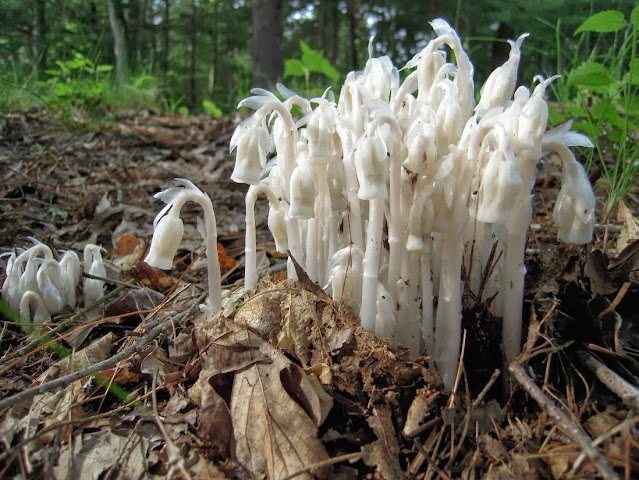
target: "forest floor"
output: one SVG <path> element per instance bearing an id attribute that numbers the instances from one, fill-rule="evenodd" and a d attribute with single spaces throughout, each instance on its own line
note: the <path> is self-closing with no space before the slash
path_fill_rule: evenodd
<path id="1" fill-rule="evenodd" d="M 242 293 L 244 242 L 244 187 L 229 181 L 234 159 L 227 146 L 238 119 L 123 113 L 99 132 L 66 127 L 51 120 L 45 111 L 9 115 L 0 121 L 0 254 L 31 245 L 31 236 L 61 252 L 70 248 L 80 253 L 88 242 L 104 246 L 109 296 L 105 302 L 54 316 L 48 336 L 28 335 L 5 317 L 0 328 L 0 478 L 235 478 L 336 478 L 491 478 L 636 478 L 639 474 L 639 284 L 636 273 L 639 262 L 639 226 L 628 209 L 618 222 L 596 228 L 597 241 L 590 249 L 559 243 L 552 222 L 552 206 L 557 193 L 557 171 L 549 161 L 536 186 L 536 212 L 528 238 L 525 318 L 527 337 L 521 357 L 505 371 L 500 357 L 500 323 L 482 302 L 464 313 L 464 359 L 454 391 L 446 394 L 427 357 L 411 358 L 406 351 L 363 331 L 350 308 L 336 304 L 306 277 L 291 285 L 273 268 L 252 295 Z M 152 233 L 152 220 L 164 205 L 152 194 L 176 184 L 174 177 L 189 179 L 212 197 L 218 223 L 218 252 L 225 286 L 223 314 L 209 321 L 197 308 L 207 290 L 202 238 L 195 228 L 199 207 L 184 206 L 185 235 L 172 270 L 164 273 L 141 262 Z M 263 268 L 281 263 L 266 226 L 267 202 L 258 200 L 258 248 Z"/>

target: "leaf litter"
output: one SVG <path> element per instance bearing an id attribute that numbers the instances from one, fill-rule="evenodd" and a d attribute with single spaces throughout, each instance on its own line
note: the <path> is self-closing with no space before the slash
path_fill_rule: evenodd
<path id="1" fill-rule="evenodd" d="M 536 192 L 537 212 L 528 240 L 525 319 L 528 333 L 523 353 L 507 374 L 499 359 L 499 319 L 491 318 L 485 305 L 465 313 L 464 359 L 453 393 L 444 393 L 440 378 L 429 367 L 430 357 L 411 358 L 406 351 L 362 331 L 354 311 L 333 301 L 301 271 L 297 283 L 289 283 L 278 274 L 264 276 L 253 294 L 242 293 L 244 189 L 228 180 L 233 164 L 227 144 L 238 119 L 158 115 L 151 112 L 119 115 L 110 126 L 94 132 L 60 127 L 43 110 L 5 116 L 0 122 L 0 248 L 9 252 L 34 236 L 57 250 L 80 249 L 87 243 L 99 243 L 107 249 L 110 300 L 75 318 L 70 310 L 53 318 L 48 338 L 35 342 L 5 318 L 0 333 L 0 478 L 220 478 L 248 479 L 337 478 L 630 478 L 639 471 L 638 352 L 637 220 L 632 207 L 620 210 L 619 224 L 602 225 L 592 250 L 559 244 L 550 224 L 546 197 L 553 198 L 557 177 L 550 174 Z M 194 230 L 198 209 L 184 207 L 185 237 L 171 272 L 155 270 L 142 262 L 158 206 L 151 195 L 169 185 L 174 177 L 191 178 L 212 197 L 219 226 L 218 254 L 226 284 L 223 313 L 208 323 L 197 308 L 206 289 L 201 236 Z M 266 228 L 267 202 L 258 201 L 258 246 L 266 268 L 280 261 Z"/>

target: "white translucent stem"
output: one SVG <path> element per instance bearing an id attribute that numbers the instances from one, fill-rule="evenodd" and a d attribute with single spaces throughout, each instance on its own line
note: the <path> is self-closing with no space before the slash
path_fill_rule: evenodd
<path id="1" fill-rule="evenodd" d="M 280 203 L 271 188 L 263 184 L 251 185 L 248 190 L 245 201 L 246 210 L 245 217 L 245 282 L 244 291 L 252 291 L 255 287 L 257 283 L 256 238 L 255 211 L 255 205 L 257 198 L 260 194 L 265 194 L 271 204 L 271 208 L 280 208 Z"/>
<path id="2" fill-rule="evenodd" d="M 400 260 L 403 247 L 402 243 L 401 226 L 402 222 L 401 213 L 401 198 L 400 194 L 402 185 L 401 178 L 401 169 L 400 158 L 396 155 L 390 160 L 390 196 L 389 200 L 390 204 L 390 216 L 387 221 L 388 225 L 389 258 L 388 267 L 388 280 L 387 282 L 389 293 L 397 300 L 397 283 L 399 279 L 401 260 Z"/>
<path id="3" fill-rule="evenodd" d="M 319 260 L 318 249 L 318 236 L 319 234 L 318 219 L 315 217 L 307 220 L 306 245 L 306 257 L 305 270 L 311 280 L 317 283 L 318 279 L 318 264 Z"/>
<path id="4" fill-rule="evenodd" d="M 523 300 L 524 292 L 524 285 L 526 269 L 524 264 L 526 239 L 527 231 L 532 220 L 532 209 L 530 192 L 534 183 L 534 162 L 521 169 L 522 183 L 522 190 L 515 200 L 514 211 L 508 226 L 507 240 L 505 247 L 505 257 L 503 269 L 503 279 L 501 287 L 503 307 L 502 342 L 507 363 L 514 361 L 520 352 L 521 346 Z"/>
<path id="5" fill-rule="evenodd" d="M 364 257 L 363 268 L 362 295 L 362 301 L 360 311 L 360 318 L 363 329 L 370 332 L 374 332 L 375 326 L 377 294 L 377 282 L 379 271 L 383 221 L 384 215 L 384 198 L 374 198 L 369 201 L 369 221 L 367 231 L 367 243 Z"/>
<path id="6" fill-rule="evenodd" d="M 286 224 L 288 243 L 290 253 L 301 266 L 305 265 L 304 253 L 302 247 L 302 237 L 299 219 L 286 216 Z M 287 265 L 287 278 L 290 280 L 298 280 L 297 275 L 292 263 L 289 258 Z"/>
<path id="7" fill-rule="evenodd" d="M 433 285 L 430 258 L 430 253 L 421 255 L 420 259 L 421 275 L 421 285 L 422 313 L 422 337 L 424 340 L 427 355 L 433 355 L 435 342 L 434 334 Z M 432 244 L 430 236 L 424 239 L 425 243 Z M 430 252 L 431 245 L 428 245 L 426 250 Z"/>
<path id="8" fill-rule="evenodd" d="M 461 303 L 461 284 L 460 280 L 463 246 L 457 232 L 442 232 L 441 245 L 441 255 L 440 282 L 438 304 L 435 322 L 435 347 L 434 358 L 439 372 L 443 380 L 445 389 L 449 392 L 453 385 L 460 353 L 462 308 Z"/>
<path id="9" fill-rule="evenodd" d="M 360 200 L 357 195 L 359 189 L 359 185 L 357 180 L 356 171 L 350 159 L 345 162 L 346 183 L 348 203 L 349 204 L 348 215 L 349 229 L 351 237 L 351 243 L 363 250 L 365 249 L 364 241 L 362 219 Z"/>
<path id="10" fill-rule="evenodd" d="M 401 277 L 397 287 L 398 292 L 397 333 L 398 344 L 408 348 L 411 356 L 415 357 L 419 355 L 421 343 L 421 319 L 419 313 L 419 291 L 420 273 L 419 260 L 417 255 L 410 253 L 405 253 L 402 259 L 401 272 Z"/>
<path id="11" fill-rule="evenodd" d="M 330 214 L 332 210 L 331 203 L 330 192 L 328 182 L 328 171 L 329 165 L 320 165 L 312 171 L 317 172 L 318 200 L 316 204 L 316 218 L 318 223 L 317 240 L 318 249 L 317 254 L 318 261 L 317 270 L 317 277 L 316 281 L 321 285 L 325 285 L 328 281 L 327 274 L 327 263 L 330 256 L 330 233 L 330 222 L 333 218 Z"/>

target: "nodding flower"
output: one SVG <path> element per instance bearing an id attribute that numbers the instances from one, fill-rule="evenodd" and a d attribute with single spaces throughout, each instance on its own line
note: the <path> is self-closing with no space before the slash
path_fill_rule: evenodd
<path id="1" fill-rule="evenodd" d="M 462 295 L 465 280 L 476 293 L 496 298 L 491 304 L 492 313 L 503 318 L 502 336 L 505 359 L 514 360 L 521 347 L 521 319 L 525 269 L 523 263 L 527 230 L 532 219 L 532 191 L 537 163 L 547 152 L 556 152 L 563 160 L 562 188 L 553 212 L 561 240 L 583 243 L 591 239 L 594 220 L 594 196 L 582 167 L 571 154 L 567 145 L 588 143 L 565 127 L 547 132 L 548 107 L 543 95 L 552 79 L 537 77 L 534 91 L 516 84 L 525 33 L 511 43 L 509 59 L 489 75 L 476 106 L 474 96 L 474 68 L 456 31 L 442 18 L 431 21 L 435 36 L 403 69 L 412 69 L 401 83 L 398 71 L 387 57 L 369 58 L 363 71 L 347 74 L 336 105 L 329 90 L 321 97 L 307 100 L 278 84 L 283 101 L 259 88 L 239 104 L 255 112 L 235 129 L 230 146 L 237 153 L 232 180 L 251 184 L 246 199 L 246 291 L 252 291 L 257 283 L 254 198 L 263 192 L 269 199 L 268 224 L 279 252 L 288 250 L 308 275 L 339 300 L 358 310 L 363 329 L 401 343 L 417 356 L 426 348 L 449 390 L 453 386 L 461 344 Z M 182 194 L 169 189 L 159 197 L 168 204 L 156 218 L 156 228 L 148 261 L 169 268 L 183 231 L 179 215 Z M 460 276 L 465 261 L 472 263 L 467 280 Z M 296 273 L 289 261 L 288 278 L 295 281 Z M 294 118 L 293 107 L 300 107 L 302 114 Z M 500 260 L 486 273 L 496 254 Z"/>
<path id="2" fill-rule="evenodd" d="M 180 245 L 184 231 L 184 226 L 179 216 L 182 206 L 188 201 L 194 201 L 202 207 L 204 215 L 204 223 L 198 217 L 198 230 L 205 240 L 208 271 L 209 299 L 209 307 L 202 306 L 209 316 L 216 314 L 221 308 L 221 279 L 219 262 L 217 252 L 217 230 L 213 206 L 209 197 L 188 180 L 175 178 L 182 186 L 167 189 L 155 194 L 155 198 L 162 200 L 166 205 L 155 218 L 153 223 L 154 231 L 149 252 L 145 258 L 145 262 L 152 266 L 163 269 L 170 269 L 173 264 L 173 259 Z"/>

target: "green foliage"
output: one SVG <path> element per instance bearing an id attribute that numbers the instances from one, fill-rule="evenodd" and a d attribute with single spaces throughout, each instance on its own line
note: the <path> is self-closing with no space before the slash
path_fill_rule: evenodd
<path id="1" fill-rule="evenodd" d="M 202 102 L 202 106 L 206 114 L 207 114 L 215 118 L 220 118 L 223 114 L 222 110 L 213 102 L 211 100 L 205 99 Z"/>
<path id="2" fill-rule="evenodd" d="M 48 91 L 47 99 L 50 106 L 60 107 L 69 105 L 74 107 L 93 105 L 100 101 L 100 98 L 110 81 L 110 73 L 113 69 L 113 65 L 96 65 L 88 58 L 79 52 L 75 52 L 72 58 L 64 61 L 58 59 L 55 63 L 58 68 L 49 69 L 44 72 L 50 77 L 43 81 L 36 82 L 36 86 L 41 87 L 44 91 Z"/>
<path id="3" fill-rule="evenodd" d="M 185 99 L 184 95 L 177 97 L 165 96 L 162 100 L 161 105 L 162 111 L 166 112 L 170 114 L 182 113 L 181 109 L 186 108 L 187 113 L 189 108 L 182 105 Z"/>
<path id="4" fill-rule="evenodd" d="M 575 35 L 584 32 L 589 32 L 604 33 L 615 32 L 625 27 L 626 23 L 623 12 L 612 10 L 596 13 L 590 17 L 579 26 L 575 32 Z"/>
<path id="5" fill-rule="evenodd" d="M 307 96 L 318 96 L 325 90 L 326 86 L 324 79 L 326 77 L 336 83 L 340 76 L 338 72 L 324 56 L 323 52 L 312 49 L 306 42 L 300 40 L 300 47 L 302 54 L 300 59 L 290 58 L 285 60 L 284 79 L 291 77 L 304 80 L 304 94 Z M 316 79 L 316 84 L 311 84 L 311 74 L 319 74 L 324 76 Z M 294 88 L 299 85 L 293 85 Z"/>
<path id="6" fill-rule="evenodd" d="M 639 182 L 639 153 L 637 133 L 639 129 L 639 59 L 636 54 L 639 26 L 639 4 L 631 12 L 629 22 L 622 11 L 610 10 L 596 13 L 584 21 L 575 31 L 580 44 L 592 42 L 593 46 L 586 59 L 576 56 L 569 59 L 572 66 L 555 88 L 561 107 L 551 109 L 551 122 L 555 124 L 574 118 L 574 128 L 589 135 L 595 144 L 595 150 L 587 152 L 586 166 L 590 170 L 599 169 L 608 194 L 604 207 L 604 216 L 609 217 L 618 205 Z"/>

